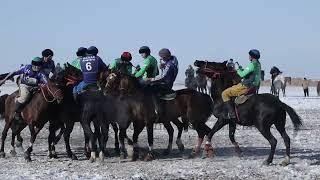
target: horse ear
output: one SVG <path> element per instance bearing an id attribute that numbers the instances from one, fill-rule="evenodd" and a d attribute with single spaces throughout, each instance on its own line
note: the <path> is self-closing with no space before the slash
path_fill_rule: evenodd
<path id="1" fill-rule="evenodd" d="M 226 65 L 227 65 L 227 61 L 224 61 L 223 64 Z"/>

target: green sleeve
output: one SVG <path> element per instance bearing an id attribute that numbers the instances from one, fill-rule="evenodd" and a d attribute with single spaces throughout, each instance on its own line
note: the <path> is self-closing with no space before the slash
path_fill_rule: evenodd
<path id="1" fill-rule="evenodd" d="M 141 67 L 141 68 L 137 73 L 136 71 L 135 77 L 139 78 L 143 76 L 148 68 L 150 67 L 151 63 L 150 59 L 148 58 L 146 59 L 145 59 L 143 67 Z"/>
<path id="2" fill-rule="evenodd" d="M 128 73 L 131 74 L 132 74 L 132 66 L 130 64 L 128 67 Z"/>
<path id="3" fill-rule="evenodd" d="M 81 59 L 77 58 L 76 59 L 72 61 L 71 65 L 75 67 L 80 70 L 81 70 L 80 60 Z"/>
<path id="4" fill-rule="evenodd" d="M 111 70 L 115 70 L 117 66 L 117 61 L 115 59 L 110 65 L 109 69 Z"/>
<path id="5" fill-rule="evenodd" d="M 251 63 L 244 69 L 238 69 L 237 71 L 238 75 L 242 78 L 249 74 L 250 73 L 254 71 L 254 67 L 253 63 Z"/>

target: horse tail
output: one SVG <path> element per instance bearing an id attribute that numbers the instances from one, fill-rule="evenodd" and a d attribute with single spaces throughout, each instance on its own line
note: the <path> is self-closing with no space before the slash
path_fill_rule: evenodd
<path id="1" fill-rule="evenodd" d="M 299 129 L 303 124 L 301 117 L 299 116 L 293 108 L 286 104 L 282 102 L 281 101 L 281 105 L 289 115 L 294 126 L 294 128 L 296 131 L 299 130 Z"/>

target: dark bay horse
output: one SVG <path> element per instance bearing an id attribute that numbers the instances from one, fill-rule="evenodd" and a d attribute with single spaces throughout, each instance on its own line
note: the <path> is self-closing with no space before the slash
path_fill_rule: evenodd
<path id="1" fill-rule="evenodd" d="M 25 152 L 25 158 L 27 161 L 31 161 L 30 155 L 33 149 L 33 145 L 37 135 L 43 127 L 48 121 L 54 121 L 56 117 L 55 114 L 55 110 L 57 106 L 56 101 L 60 102 L 63 98 L 61 90 L 57 88 L 55 84 L 49 81 L 47 85 L 40 86 L 38 91 L 34 94 L 30 102 L 26 106 L 22 112 L 22 116 L 24 121 L 23 123 L 19 123 L 14 120 L 14 115 L 15 99 L 19 92 L 15 92 L 8 97 L 6 101 L 5 116 L 5 124 L 4 129 L 2 133 L 2 139 L 0 153 L 0 157 L 5 157 L 4 149 L 4 145 L 8 130 L 11 128 L 12 132 L 12 139 L 11 143 L 12 147 L 11 153 L 15 155 L 15 138 L 18 134 L 18 141 L 23 141 L 19 133 L 28 125 L 31 135 L 30 140 L 30 144 L 28 148 Z"/>
<path id="2" fill-rule="evenodd" d="M 159 119 L 157 123 L 162 122 L 167 129 L 169 134 L 169 144 L 167 150 L 171 150 L 172 146 L 173 133 L 173 129 L 169 122 L 176 124 L 179 130 L 177 141 L 178 147 L 180 143 L 182 144 L 180 139 L 182 131 L 181 125 L 187 126 L 190 123 L 195 128 L 198 133 L 198 138 L 197 145 L 193 152 L 191 156 L 193 157 L 199 155 L 201 145 L 203 141 L 203 137 L 210 131 L 210 128 L 205 124 L 211 115 L 212 111 L 213 104 L 211 99 L 208 95 L 198 92 L 194 90 L 186 89 L 176 91 L 177 97 L 173 100 L 167 101 L 161 100 L 161 104 L 163 109 L 163 113 L 159 114 Z M 105 90 L 108 93 L 118 93 L 125 98 L 132 97 L 144 97 L 144 95 L 148 93 L 151 95 L 155 92 L 149 92 L 142 87 L 139 82 L 135 77 L 128 75 L 120 73 L 113 73 L 108 76 L 108 78 Z M 154 104 L 153 98 L 148 98 L 149 103 Z M 181 117 L 183 124 L 177 119 Z M 151 107 L 150 111 L 155 111 Z M 151 121 L 149 119 L 150 123 L 156 123 Z"/>
<path id="3" fill-rule="evenodd" d="M 57 123 L 51 130 L 52 134 L 60 128 L 65 128 L 64 133 L 64 138 L 66 150 L 69 158 L 74 159 L 78 159 L 72 151 L 69 142 L 71 132 L 72 133 L 75 122 L 80 122 L 80 118 L 81 112 L 79 104 L 74 101 L 73 94 L 73 87 L 82 80 L 82 72 L 67 63 L 64 70 L 55 75 L 53 79 L 58 84 L 62 91 L 64 96 L 64 100 L 59 106 L 58 111 L 59 119 L 63 125 L 61 126 L 58 121 Z M 119 145 L 118 130 L 117 124 L 111 121 L 111 124 L 115 133 L 115 150 L 118 155 L 120 151 Z M 85 150 L 87 158 L 91 157 L 89 146 L 89 137 L 84 133 L 85 141 Z M 104 152 L 106 156 L 109 153 Z"/>
<path id="4" fill-rule="evenodd" d="M 237 149 L 239 148 L 238 144 L 234 139 L 235 125 L 238 124 L 244 126 L 255 126 L 260 132 L 269 142 L 271 146 L 271 150 L 268 158 L 262 163 L 267 165 L 272 163 L 276 147 L 277 141 L 270 131 L 271 126 L 274 125 L 284 140 L 286 148 L 286 155 L 285 159 L 282 163 L 282 165 L 287 165 L 290 161 L 290 139 L 285 130 L 286 117 L 286 113 L 288 113 L 296 131 L 302 125 L 302 121 L 293 108 L 282 102 L 276 97 L 270 94 L 256 94 L 252 96 L 243 104 L 237 105 L 236 110 L 239 120 L 235 119 L 227 120 L 220 117 L 219 113 L 222 113 L 222 96 L 221 98 L 222 91 L 231 86 L 240 82 L 240 77 L 234 72 L 227 71 L 226 62 L 220 63 L 215 62 L 195 61 L 195 66 L 199 67 L 199 71 L 212 79 L 212 97 L 215 103 L 214 108 L 219 118 L 212 129 L 207 138 L 207 146 L 211 147 L 211 142 L 212 136 L 224 126 L 228 124 L 234 129 L 230 130 L 233 131 L 232 136 L 230 139 Z"/>

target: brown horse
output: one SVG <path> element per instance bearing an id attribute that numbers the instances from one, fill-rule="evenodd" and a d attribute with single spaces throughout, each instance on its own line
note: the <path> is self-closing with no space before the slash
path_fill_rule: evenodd
<path id="1" fill-rule="evenodd" d="M 171 122 L 177 125 L 179 131 L 177 139 L 177 143 L 178 147 L 182 150 L 182 143 L 180 138 L 181 136 L 183 126 L 187 127 L 189 122 L 196 129 L 199 138 L 196 147 L 193 152 L 191 156 L 193 157 L 199 155 L 201 145 L 203 141 L 204 136 L 210 132 L 210 128 L 205 124 L 209 117 L 211 116 L 213 103 L 210 96 L 198 92 L 194 90 L 186 89 L 176 91 L 177 97 L 173 100 L 167 101 L 161 100 L 160 103 L 164 112 L 159 114 L 159 120 L 155 121 L 158 123 L 163 123 L 169 134 L 169 144 L 167 149 L 168 153 L 172 150 L 173 129 L 170 123 Z M 153 92 L 149 92 L 144 89 L 135 77 L 117 72 L 109 75 L 107 81 L 105 89 L 105 93 L 117 94 L 124 99 L 128 98 L 139 97 L 145 97 L 147 94 L 152 95 Z M 149 104 L 154 105 L 154 100 L 151 98 L 143 100 L 145 101 L 147 100 Z M 177 119 L 181 116 L 182 123 Z M 149 120 L 149 123 L 156 123 Z M 151 111 L 155 111 L 151 107 Z M 120 141 L 121 144 L 121 138 Z"/>
<path id="2" fill-rule="evenodd" d="M 57 88 L 56 85 L 49 81 L 48 84 L 39 87 L 39 90 L 34 94 L 32 99 L 26 106 L 22 112 L 22 116 L 24 121 L 23 123 L 19 123 L 14 120 L 14 115 L 15 99 L 19 92 L 15 92 L 8 97 L 6 101 L 5 116 L 5 124 L 4 129 L 2 133 L 2 139 L 0 153 L 0 157 L 5 157 L 4 146 L 5 140 L 10 127 L 12 131 L 12 139 L 11 143 L 12 147 L 11 154 L 15 155 L 15 138 L 18 134 L 18 141 L 22 140 L 20 133 L 27 125 L 30 131 L 31 136 L 30 140 L 30 144 L 24 155 L 25 159 L 29 162 L 31 159 L 30 155 L 32 151 L 34 142 L 37 135 L 43 127 L 48 121 L 53 121 L 55 117 L 56 101 L 60 102 L 63 98 L 63 96 L 60 89 Z"/>

